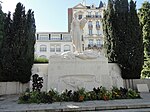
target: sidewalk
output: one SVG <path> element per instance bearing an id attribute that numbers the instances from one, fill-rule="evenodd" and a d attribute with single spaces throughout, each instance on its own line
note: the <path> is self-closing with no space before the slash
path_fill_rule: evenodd
<path id="1" fill-rule="evenodd" d="M 15 95 L 3 96 L 4 100 L 0 100 L 0 112 L 74 112 L 89 111 L 89 112 L 109 110 L 116 110 L 121 109 L 119 110 L 126 109 L 140 109 L 147 108 L 148 111 L 146 112 L 150 112 L 150 93 L 144 93 L 140 96 L 144 99 L 133 99 L 117 100 L 101 101 L 103 100 L 98 101 L 94 101 L 76 102 L 57 102 L 50 104 L 19 104 L 17 103 L 18 97 L 19 96 Z M 117 112 L 119 112 L 118 110 Z"/>

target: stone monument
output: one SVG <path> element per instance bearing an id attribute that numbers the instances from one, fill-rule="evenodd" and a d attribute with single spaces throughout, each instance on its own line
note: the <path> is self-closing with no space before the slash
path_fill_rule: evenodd
<path id="1" fill-rule="evenodd" d="M 69 52 L 64 52 L 63 54 L 59 55 L 55 55 L 51 56 L 49 60 L 48 73 L 48 90 L 56 88 L 57 91 L 61 92 L 66 89 L 77 90 L 75 89 L 83 87 L 87 90 L 91 90 L 95 87 L 98 87 L 103 86 L 107 88 L 108 89 L 112 87 L 112 78 L 110 74 L 109 75 L 108 61 L 106 57 L 102 55 L 101 55 L 96 51 L 90 50 L 82 51 L 82 43 L 81 39 L 83 31 L 83 28 L 86 22 L 86 20 L 84 17 L 82 20 L 78 20 L 77 17 L 76 13 L 74 16 L 75 17 L 72 22 L 71 27 L 71 34 L 73 39 L 73 45 L 75 49 L 73 53 Z"/>

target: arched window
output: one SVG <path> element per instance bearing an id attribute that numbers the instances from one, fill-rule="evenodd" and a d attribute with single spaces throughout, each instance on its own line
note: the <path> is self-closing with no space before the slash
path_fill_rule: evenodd
<path id="1" fill-rule="evenodd" d="M 70 45 L 64 45 L 64 52 L 69 51 L 71 51 L 71 49 Z"/>
<path id="2" fill-rule="evenodd" d="M 56 52 L 61 52 L 61 46 L 60 45 L 56 45 Z"/>
<path id="3" fill-rule="evenodd" d="M 55 45 L 51 45 L 50 48 L 50 52 L 55 52 Z"/>
<path id="4" fill-rule="evenodd" d="M 101 47 L 101 40 L 99 39 L 96 40 L 97 47 Z"/>
<path id="5" fill-rule="evenodd" d="M 47 46 L 45 45 L 40 45 L 40 52 L 47 52 Z"/>

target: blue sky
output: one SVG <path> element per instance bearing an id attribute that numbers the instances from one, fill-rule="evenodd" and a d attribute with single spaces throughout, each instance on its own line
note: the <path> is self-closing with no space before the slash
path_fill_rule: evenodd
<path id="1" fill-rule="evenodd" d="M 0 1 L 4 2 L 2 4 L 2 8 L 5 13 L 8 13 L 6 12 L 11 11 L 13 13 L 17 3 L 20 2 L 25 6 L 26 10 L 31 9 L 35 12 L 35 17 L 37 29 L 38 32 L 63 32 L 68 31 L 68 20 L 67 9 L 73 7 L 79 3 L 83 2 L 81 1 L 83 0 L 0 0 Z M 86 0 L 86 5 L 88 5 L 95 4 L 97 7 L 100 1 L 101 0 Z M 139 8 L 144 1 L 145 0 L 137 0 L 137 7 Z M 102 0 L 103 2 L 107 2 L 107 0 Z M 150 3 L 150 0 L 146 0 L 149 1 Z"/>

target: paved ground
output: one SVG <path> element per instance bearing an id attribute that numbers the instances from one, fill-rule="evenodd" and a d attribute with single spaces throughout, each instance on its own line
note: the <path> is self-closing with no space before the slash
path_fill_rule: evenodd
<path id="1" fill-rule="evenodd" d="M 19 104 L 17 103 L 18 97 L 19 96 L 15 95 L 4 96 L 0 98 L 0 112 L 65 112 L 87 112 L 124 112 L 150 112 L 150 93 L 143 93 L 142 95 L 141 93 L 142 99 L 137 99 L 119 100 L 101 101 L 94 101 L 78 102 L 80 103 L 74 102 L 58 102 L 50 104 Z"/>

